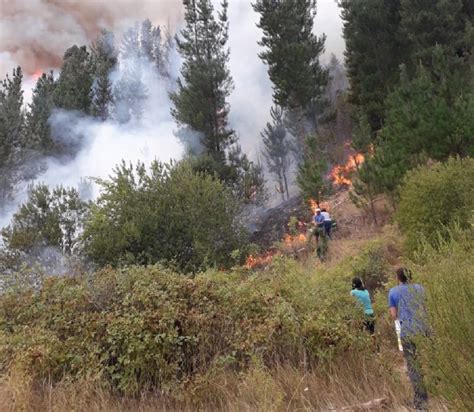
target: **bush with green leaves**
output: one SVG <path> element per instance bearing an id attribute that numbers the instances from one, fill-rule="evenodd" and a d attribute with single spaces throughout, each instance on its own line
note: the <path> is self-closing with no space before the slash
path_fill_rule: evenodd
<path id="1" fill-rule="evenodd" d="M 463 411 L 474 411 L 474 370 L 472 362 L 474 351 L 474 233 L 472 228 L 465 231 L 455 228 L 450 230 L 447 237 L 441 237 L 435 248 L 426 242 L 420 256 L 422 262 L 414 265 L 417 280 L 426 288 L 428 311 L 433 334 L 420 342 L 423 368 L 430 393 L 448 401 L 450 410 Z"/>
<path id="2" fill-rule="evenodd" d="M 255 357 L 270 367 L 283 363 L 299 367 L 304 360 L 315 367 L 349 351 L 367 349 L 368 337 L 361 330 L 362 314 L 348 292 L 349 281 L 332 273 L 323 273 L 317 276 L 307 276 L 293 260 L 276 259 L 269 271 L 258 276 L 249 276 L 246 271 L 220 272 L 212 271 L 190 278 L 159 266 L 134 266 L 118 269 L 106 268 L 92 276 L 70 278 L 54 277 L 47 279 L 39 290 L 29 288 L 8 291 L 0 296 L 0 370 L 5 372 L 14 370 L 23 372 L 35 382 L 90 379 L 106 388 L 113 388 L 127 394 L 137 394 L 146 389 L 179 392 L 185 384 L 214 370 L 225 368 L 234 371 L 245 370 Z"/>
<path id="3" fill-rule="evenodd" d="M 474 211 L 474 159 L 469 158 L 461 159 L 450 158 L 446 163 L 436 163 L 432 165 L 420 167 L 408 173 L 400 190 L 400 202 L 396 215 L 396 219 L 402 232 L 405 236 L 405 244 L 409 251 L 413 252 L 419 249 L 421 239 L 425 239 L 435 245 L 439 235 L 446 236 L 453 225 L 457 224 L 464 228 L 469 227 Z"/>
<path id="4" fill-rule="evenodd" d="M 68 255 L 79 253 L 81 246 L 81 236 L 84 222 L 87 216 L 89 204 L 81 199 L 76 189 L 59 186 L 51 190 L 47 185 L 40 184 L 29 187 L 28 200 L 22 204 L 14 215 L 10 225 L 2 230 L 3 243 L 8 249 L 31 253 L 40 248 L 53 247 Z"/>
<path id="5" fill-rule="evenodd" d="M 93 207 L 85 229 L 86 254 L 99 265 L 140 264 L 150 264 L 161 262 L 174 266 L 184 272 L 196 272 L 210 266 L 228 267 L 235 263 L 231 258 L 231 252 L 242 247 L 245 238 L 243 229 L 237 220 L 239 209 L 239 203 L 223 183 L 212 176 L 196 172 L 188 161 L 184 161 L 174 164 L 152 163 L 149 170 L 141 163 L 135 166 L 123 163 L 117 167 L 109 180 L 97 180 L 102 188 L 102 193 Z"/>

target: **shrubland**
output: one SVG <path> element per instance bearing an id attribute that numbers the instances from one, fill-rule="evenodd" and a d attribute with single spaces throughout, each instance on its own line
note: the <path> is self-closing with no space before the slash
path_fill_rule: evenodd
<path id="1" fill-rule="evenodd" d="M 433 245 L 439 240 L 439 236 L 446 238 L 449 234 L 450 229 L 457 225 L 464 229 L 471 227 L 474 208 L 474 160 L 470 158 L 452 158 L 444 163 L 435 163 L 429 166 L 420 167 L 408 173 L 400 190 L 400 199 L 396 216 L 396 220 L 405 238 L 405 244 L 409 252 L 413 252 L 419 249 L 423 243 L 422 239 Z"/>
<path id="2" fill-rule="evenodd" d="M 474 410 L 474 399 L 472 395 L 474 388 L 474 370 L 472 366 L 472 357 L 474 353 L 474 249 L 474 234 L 472 230 L 461 230 L 457 227 L 451 229 L 438 238 L 436 247 L 425 241 L 418 257 L 420 263 L 414 265 L 420 282 L 426 288 L 428 309 L 433 335 L 421 342 L 423 361 L 430 393 L 448 401 L 453 410 Z"/>
<path id="3" fill-rule="evenodd" d="M 232 264 L 231 252 L 242 247 L 245 238 L 243 229 L 238 220 L 238 216 L 240 204 L 231 191 L 219 180 L 211 175 L 195 171 L 190 162 L 184 161 L 175 164 L 164 164 L 154 161 L 148 170 L 142 163 L 135 166 L 121 164 L 109 180 L 99 180 L 102 190 L 97 202 L 92 206 L 90 218 L 85 224 L 84 236 L 85 254 L 99 265 L 138 264 L 151 264 L 162 262 L 174 266 L 182 272 L 195 272 L 211 266 L 228 267 Z"/>
<path id="4" fill-rule="evenodd" d="M 32 391 L 48 382 L 52 391 L 75 387 L 91 387 L 105 395 L 132 401 L 136 396 L 156 397 L 175 405 L 197 407 L 209 404 L 219 407 L 231 402 L 248 402 L 255 407 L 284 408 L 289 402 L 323 408 L 332 402 L 354 402 L 383 394 L 383 386 L 395 380 L 385 359 L 373 358 L 370 338 L 363 332 L 361 311 L 349 295 L 352 270 L 369 271 L 389 252 L 381 240 L 369 243 L 360 256 L 349 258 L 334 267 L 318 267 L 316 271 L 290 259 L 277 258 L 268 270 L 256 273 L 237 268 L 227 272 L 212 270 L 188 277 L 159 265 L 105 268 L 92 275 L 46 278 L 41 286 L 11 289 L 0 296 L 1 344 L 0 366 L 6 387 L 15 380 L 21 380 Z M 337 377 L 341 384 L 355 389 L 341 397 L 331 389 L 330 376 Z M 359 368 L 370 370 L 363 396 L 357 393 Z M 397 394 L 387 391 L 391 401 L 397 402 Z M 321 396 L 317 388 L 326 388 L 328 396 Z M 383 377 L 379 383 L 376 375 Z"/>

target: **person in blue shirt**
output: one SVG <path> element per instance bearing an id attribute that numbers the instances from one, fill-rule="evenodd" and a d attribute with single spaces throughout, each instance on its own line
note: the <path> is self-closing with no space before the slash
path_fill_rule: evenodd
<path id="1" fill-rule="evenodd" d="M 324 234 L 324 217 L 321 212 L 321 209 L 317 208 L 314 215 L 313 216 L 313 223 L 315 227 L 314 232 L 313 232 L 315 236 L 316 240 L 316 243 L 318 243 L 320 234 Z"/>
<path id="2" fill-rule="evenodd" d="M 361 279 L 357 277 L 352 279 L 352 286 L 351 295 L 355 297 L 359 301 L 363 307 L 365 318 L 364 325 L 367 331 L 373 336 L 375 332 L 375 325 L 374 312 L 372 306 L 371 299 L 369 293 L 365 288 Z"/>
<path id="3" fill-rule="evenodd" d="M 317 227 L 323 227 L 324 221 L 324 216 L 321 212 L 321 209 L 317 208 L 313 217 L 314 223 L 315 223 Z"/>
<path id="4" fill-rule="evenodd" d="M 423 376 L 419 364 L 417 354 L 417 348 L 415 342 L 416 337 L 421 335 L 428 336 L 429 332 L 425 302 L 425 292 L 422 286 L 418 284 L 410 282 L 412 278 L 411 272 L 403 267 L 396 269 L 396 276 L 398 285 L 390 289 L 388 297 L 388 304 L 391 316 L 394 321 L 398 320 L 400 323 L 400 332 L 404 356 L 407 364 L 408 374 L 414 390 L 414 405 L 416 409 L 425 410 L 428 399 L 428 395 L 423 382 Z"/>

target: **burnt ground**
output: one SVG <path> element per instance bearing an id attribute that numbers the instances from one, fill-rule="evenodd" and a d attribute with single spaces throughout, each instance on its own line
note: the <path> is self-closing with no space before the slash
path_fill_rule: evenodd
<path id="1" fill-rule="evenodd" d="M 356 208 L 350 199 L 348 188 L 342 188 L 323 203 L 337 223 L 337 229 L 333 235 L 333 245 L 340 245 L 342 250 L 348 242 L 355 245 L 360 241 L 365 241 L 381 231 L 382 227 L 387 223 L 391 214 L 384 199 L 379 199 L 376 204 L 377 214 L 379 225 L 374 224 L 370 215 L 367 211 Z M 302 197 L 298 196 L 290 199 L 274 207 L 261 212 L 252 219 L 250 241 L 260 246 L 262 250 L 270 250 L 275 243 L 281 241 L 285 234 L 289 232 L 288 224 L 292 216 L 297 218 L 300 223 L 300 232 L 304 234 L 311 224 L 312 212 L 309 204 L 303 201 Z"/>

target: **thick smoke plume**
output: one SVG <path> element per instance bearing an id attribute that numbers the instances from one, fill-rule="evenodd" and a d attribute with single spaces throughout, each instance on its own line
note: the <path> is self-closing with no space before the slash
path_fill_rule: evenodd
<path id="1" fill-rule="evenodd" d="M 103 28 L 114 31 L 118 40 L 121 33 L 136 22 L 148 18 L 155 24 L 170 26 L 172 33 L 179 30 L 183 14 L 182 0 L 0 0 L 1 17 L 0 22 L 0 73 L 1 77 L 19 64 L 27 75 L 25 81 L 25 99 L 29 100 L 33 83 L 32 74 L 51 68 L 59 69 L 64 51 L 74 44 L 89 44 Z M 38 180 L 53 186 L 57 184 L 76 186 L 82 177 L 106 177 L 111 174 L 113 167 L 122 160 L 137 162 L 138 158 L 146 163 L 155 158 L 162 160 L 177 159 L 182 156 L 183 149 L 174 133 L 177 128 L 170 115 L 170 104 L 168 93 L 174 82 L 156 78 L 147 67 L 142 67 L 145 83 L 149 88 L 141 122 L 122 125 L 112 121 L 103 123 L 77 113 L 56 111 L 49 121 L 55 130 L 67 127 L 67 133 L 57 133 L 71 140 L 77 139 L 81 140 L 81 148 L 72 163 L 66 164 L 47 159 L 48 169 Z M 268 78 L 267 69 L 257 55 L 261 50 L 257 43 L 261 36 L 261 31 L 255 26 L 259 16 L 252 10 L 251 1 L 236 0 L 230 2 L 228 11 L 230 24 L 229 45 L 231 50 L 230 69 L 236 87 L 229 100 L 231 107 L 229 122 L 237 132 L 244 151 L 256 161 L 261 150 L 260 132 L 268 121 L 272 98 L 271 84 Z M 327 35 L 327 56 L 333 52 L 341 58 L 343 46 L 338 8 L 335 0 L 319 0 L 315 30 L 319 36 L 324 31 Z M 179 74 L 179 59 L 175 55 L 170 78 L 175 79 Z M 0 218 L 0 227 L 6 224 L 17 205 L 13 205 L 10 213 Z M 16 204 L 23 200 L 25 196 L 18 196 Z M 215 5 L 218 9 L 220 0 L 214 0 Z"/>
<path id="2" fill-rule="evenodd" d="M 75 44 L 82 45 L 88 44 L 105 28 L 118 33 L 138 20 L 150 19 L 154 24 L 167 25 L 175 28 L 182 19 L 182 0 L 0 0 L 1 17 L 0 22 L 0 72 L 2 76 L 16 65 L 20 65 L 26 74 L 33 74 L 43 70 L 60 67 L 64 51 Z"/>

